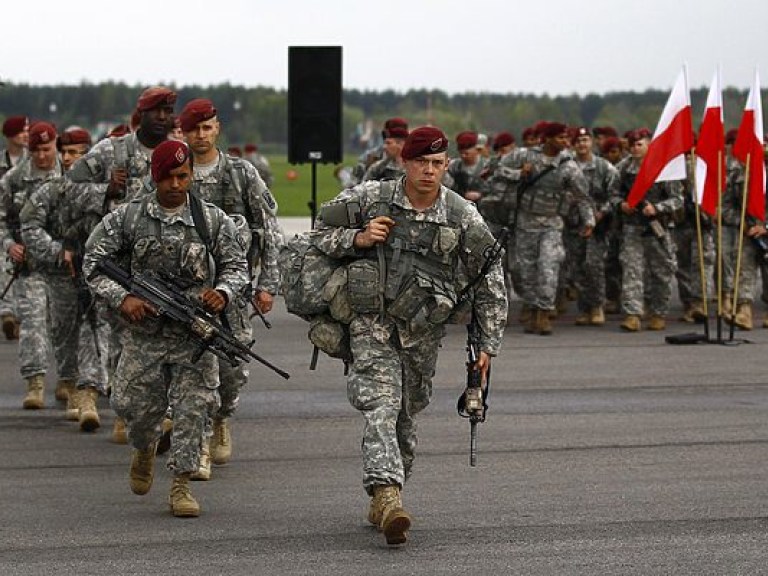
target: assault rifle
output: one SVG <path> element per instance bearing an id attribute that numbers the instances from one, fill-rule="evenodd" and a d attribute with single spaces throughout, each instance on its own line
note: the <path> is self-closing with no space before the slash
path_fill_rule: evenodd
<path id="1" fill-rule="evenodd" d="M 15 204 L 11 204 L 7 209 L 6 222 L 10 230 L 14 243 L 23 244 L 21 236 L 21 228 L 19 216 L 20 211 Z M 26 253 L 23 262 L 13 262 L 13 271 L 10 279 L 0 294 L 0 300 L 4 300 L 5 297 L 14 283 L 22 272 L 26 270 L 27 266 Z"/>
<path id="2" fill-rule="evenodd" d="M 470 466 L 476 466 L 477 454 L 477 424 L 485 421 L 488 407 L 487 401 L 490 393 L 490 366 L 486 375 L 486 387 L 482 388 L 482 374 L 476 366 L 480 352 L 480 327 L 474 311 L 467 326 L 467 371 L 466 388 L 457 401 L 457 412 L 461 417 L 470 419 Z M 487 248 L 485 252 L 485 261 L 478 274 L 460 293 L 457 299 L 457 307 L 469 298 L 469 294 L 488 273 L 493 265 L 501 258 L 509 230 L 504 228 L 493 245 Z"/>
<path id="3" fill-rule="evenodd" d="M 249 347 L 238 341 L 226 327 L 212 314 L 188 296 L 173 278 L 146 273 L 136 273 L 132 275 L 113 262 L 105 258 L 97 264 L 97 270 L 126 289 L 135 296 L 151 304 L 161 317 L 177 322 L 186 327 L 192 339 L 198 346 L 192 361 L 197 361 L 205 351 L 210 351 L 233 366 L 237 366 L 253 358 L 286 379 L 290 377 L 288 373 L 277 367 L 254 352 Z"/>

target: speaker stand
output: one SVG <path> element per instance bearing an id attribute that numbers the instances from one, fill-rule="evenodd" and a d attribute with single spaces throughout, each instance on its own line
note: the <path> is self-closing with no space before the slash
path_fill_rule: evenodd
<path id="1" fill-rule="evenodd" d="M 313 159 L 311 162 L 311 199 L 307 204 L 310 210 L 311 222 L 311 229 L 314 229 L 317 212 L 317 161 Z"/>

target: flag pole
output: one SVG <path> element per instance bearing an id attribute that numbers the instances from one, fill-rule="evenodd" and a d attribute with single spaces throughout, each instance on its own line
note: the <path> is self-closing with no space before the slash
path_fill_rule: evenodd
<path id="1" fill-rule="evenodd" d="M 717 286 L 716 290 L 717 294 L 717 320 L 716 324 L 717 336 L 717 341 L 722 342 L 723 303 L 723 250 L 722 227 L 722 196 L 723 192 L 722 187 L 722 151 L 718 149 L 718 155 L 717 174 L 718 178 L 717 183 L 718 190 L 717 201 Z"/>
<path id="2" fill-rule="evenodd" d="M 696 172 L 695 169 L 696 164 L 695 147 L 691 149 L 689 166 L 691 166 L 692 193 L 695 209 L 696 231 L 696 236 L 698 251 L 698 259 L 701 290 L 702 305 L 705 318 L 704 323 L 704 335 L 707 342 L 710 339 L 709 326 L 709 311 L 708 302 L 707 281 L 704 262 L 704 252 L 701 219 L 701 214 L 697 190 Z"/>
<path id="3" fill-rule="evenodd" d="M 743 248 L 743 240 L 746 217 L 746 210 L 748 202 L 748 190 L 750 171 L 749 169 L 751 157 L 751 151 L 746 156 L 744 187 L 743 185 L 741 214 L 740 219 L 738 243 L 736 268 L 734 273 L 733 288 L 732 310 L 730 323 L 729 340 L 733 341 L 734 339 L 736 308 L 738 307 L 738 294 Z"/>

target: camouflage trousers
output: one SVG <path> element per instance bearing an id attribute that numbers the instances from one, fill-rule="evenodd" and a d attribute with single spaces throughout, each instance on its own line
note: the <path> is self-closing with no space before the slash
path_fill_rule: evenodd
<path id="1" fill-rule="evenodd" d="M 411 474 L 417 443 L 417 432 L 414 417 L 430 403 L 439 343 L 443 332 L 433 332 L 405 347 L 401 345 L 394 322 L 390 318 L 380 323 L 376 315 L 362 315 L 355 318 L 350 325 L 350 341 L 353 358 L 347 383 L 348 402 L 363 414 L 365 421 L 362 444 L 363 462 L 363 485 L 368 494 L 372 494 L 374 486 L 396 484 L 402 487 Z"/>
<path id="2" fill-rule="evenodd" d="M 584 238 L 575 229 L 567 229 L 563 236 L 567 255 L 566 261 L 570 283 L 578 290 L 578 308 L 580 312 L 588 312 L 593 309 L 605 305 L 605 264 L 607 253 L 607 244 L 605 236 Z"/>
<path id="3" fill-rule="evenodd" d="M 743 237 L 739 279 L 736 297 L 739 303 L 745 302 L 752 303 L 755 298 L 758 269 L 757 253 L 750 239 Z M 738 240 L 739 234 L 739 227 L 723 226 L 722 231 L 723 284 L 724 293 L 733 296 L 739 244 Z"/>
<path id="4" fill-rule="evenodd" d="M 80 310 L 80 325 L 78 351 L 79 373 L 78 388 L 92 387 L 105 394 L 109 381 L 109 371 L 110 345 L 112 337 L 112 328 L 106 317 L 107 304 L 103 299 L 95 298 L 87 310 Z"/>
<path id="5" fill-rule="evenodd" d="M 519 271 L 521 297 L 526 305 L 531 309 L 554 310 L 558 284 L 559 271 L 565 256 L 561 229 L 541 229 L 531 230 L 517 229 L 516 234 L 516 259 Z"/>
<path id="6" fill-rule="evenodd" d="M 49 327 L 48 288 L 44 278 L 39 272 L 33 272 L 28 275 L 19 276 L 15 283 L 17 296 L 18 318 L 21 323 L 19 335 L 19 356 L 21 376 L 25 379 L 36 375 L 46 374 L 50 350 Z"/>
<path id="7" fill-rule="evenodd" d="M 112 384 L 111 407 L 128 425 L 130 442 L 136 449 L 145 450 L 160 434 L 162 421 L 170 406 L 174 421 L 167 467 L 176 475 L 193 472 L 199 469 L 201 443 L 207 418 L 219 407 L 217 358 L 211 353 L 204 353 L 196 363 L 191 362 L 194 350 L 185 334 L 166 326 L 157 334 L 152 335 L 141 333 L 134 329 L 123 329 L 121 338 L 123 346 Z"/>
<path id="8" fill-rule="evenodd" d="M 676 275 L 680 300 L 687 305 L 693 300 L 703 300 L 699 248 L 696 226 L 677 226 L 672 232 L 676 247 L 677 270 Z M 713 295 L 713 273 L 715 257 L 714 231 L 710 228 L 702 230 L 703 257 L 707 299 L 711 299 Z"/>
<path id="9" fill-rule="evenodd" d="M 644 226 L 624 225 L 620 259 L 623 271 L 622 284 L 622 308 L 624 313 L 630 315 L 642 315 L 646 304 L 648 308 L 645 312 L 663 317 L 667 316 L 672 294 L 671 287 L 676 267 L 674 245 L 669 229 L 661 240 L 651 234 L 647 234 Z"/>
<path id="10" fill-rule="evenodd" d="M 620 231 L 609 228 L 606 235 L 607 245 L 607 250 L 605 262 L 605 295 L 607 300 L 620 302 L 622 289 L 621 290 L 622 272 L 620 258 L 621 236 Z"/>
<path id="11" fill-rule="evenodd" d="M 221 405 L 215 416 L 222 418 L 227 418 L 233 415 L 238 405 L 240 391 L 247 382 L 249 375 L 248 364 L 243 363 L 236 367 L 222 359 L 219 363 L 219 375 L 220 383 L 219 390 Z M 241 298 L 237 298 L 233 304 L 227 308 L 226 316 L 234 336 L 242 343 L 248 345 L 252 342 L 253 328 L 248 315 L 248 302 Z"/>
<path id="12" fill-rule="evenodd" d="M 0 302 L 0 314 L 17 314 L 16 290 L 15 286 L 19 279 L 17 279 Z M 8 261 L 7 259 L 0 262 L 0 291 L 4 290 L 12 278 L 12 270 L 13 266 L 9 259 Z"/>

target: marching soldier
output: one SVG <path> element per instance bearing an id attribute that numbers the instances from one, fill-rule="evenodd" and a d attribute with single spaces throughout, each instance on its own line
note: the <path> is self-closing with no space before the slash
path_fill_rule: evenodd
<path id="1" fill-rule="evenodd" d="M 370 180 L 394 180 L 400 178 L 404 172 L 404 164 L 400 154 L 405 141 L 408 135 L 408 124 L 403 118 L 391 118 L 386 121 L 382 132 L 384 156 L 382 159 L 375 162 L 367 169 L 363 177 L 363 181 Z"/>

